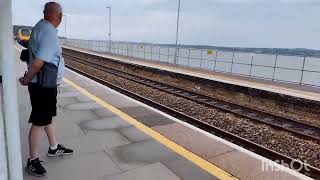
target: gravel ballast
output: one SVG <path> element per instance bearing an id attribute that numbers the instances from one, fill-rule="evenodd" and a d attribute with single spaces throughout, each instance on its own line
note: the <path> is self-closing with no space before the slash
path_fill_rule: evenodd
<path id="1" fill-rule="evenodd" d="M 163 92 L 125 79 L 104 72 L 66 59 L 66 63 L 71 66 L 94 75 L 111 83 L 143 96 L 193 117 L 202 121 L 213 125 L 246 139 L 283 154 L 295 159 L 300 160 L 320 169 L 320 145 L 316 142 L 301 139 L 289 133 L 278 130 L 263 124 L 259 124 L 248 119 L 236 117 L 233 114 L 227 113 L 198 104 L 192 101 Z"/>

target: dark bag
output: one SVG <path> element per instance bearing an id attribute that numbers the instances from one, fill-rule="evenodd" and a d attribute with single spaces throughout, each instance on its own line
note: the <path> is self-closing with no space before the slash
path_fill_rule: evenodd
<path id="1" fill-rule="evenodd" d="M 44 62 L 43 66 L 39 72 L 37 74 L 37 83 L 40 87 L 47 88 L 53 88 L 57 87 L 57 83 L 58 69 L 60 62 L 60 60 L 59 59 L 58 66 L 56 66 L 53 64 L 46 62 Z M 30 54 L 28 55 L 31 55 L 34 60 L 34 55 L 32 54 L 32 50 L 30 47 Z"/>
<path id="2" fill-rule="evenodd" d="M 57 85 L 58 67 L 53 64 L 45 62 L 42 68 L 37 74 L 37 84 L 42 87 L 47 88 L 53 88 L 57 86 Z M 59 64 L 58 65 L 59 67 Z"/>
<path id="3" fill-rule="evenodd" d="M 26 62 L 28 65 L 29 61 L 29 57 L 30 59 L 29 54 L 29 49 L 25 49 L 21 51 L 21 53 L 20 57 L 21 61 Z"/>

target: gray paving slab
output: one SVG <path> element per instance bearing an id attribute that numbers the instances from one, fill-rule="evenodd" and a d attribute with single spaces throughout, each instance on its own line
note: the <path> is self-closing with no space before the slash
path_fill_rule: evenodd
<path id="1" fill-rule="evenodd" d="M 81 93 L 78 91 L 72 91 L 70 92 L 62 92 L 57 95 L 58 98 L 75 97 L 76 97 L 82 94 L 83 93 Z"/>
<path id="2" fill-rule="evenodd" d="M 120 118 L 120 117 L 115 116 L 113 117 L 107 117 L 102 119 L 90 120 L 86 121 L 82 121 L 79 125 L 83 131 L 102 131 L 116 129 L 132 126 L 130 124 Z"/>
<path id="3" fill-rule="evenodd" d="M 61 92 L 63 92 L 63 93 L 76 91 L 75 88 L 69 85 L 69 86 L 62 87 L 60 86 L 62 85 L 58 86 L 58 90 Z"/>
<path id="4" fill-rule="evenodd" d="M 138 142 L 147 140 L 151 139 L 151 137 L 142 132 L 136 128 L 131 126 L 132 127 L 123 128 L 119 129 L 119 132 L 124 136 L 131 142 Z"/>
<path id="5" fill-rule="evenodd" d="M 68 98 L 58 98 L 57 102 L 57 106 L 61 108 L 63 108 L 68 105 L 72 104 L 79 103 L 79 102 L 76 98 L 72 97 Z"/>
<path id="6" fill-rule="evenodd" d="M 71 79 L 67 77 L 67 79 L 71 80 L 72 81 L 77 83 L 77 85 L 81 86 L 79 87 L 87 88 L 96 86 L 97 85 L 93 83 L 88 80 L 84 80 L 80 78 L 71 78 Z M 74 80 L 76 79 L 81 79 L 79 80 Z"/>
<path id="7" fill-rule="evenodd" d="M 112 91 L 110 91 L 102 85 L 101 86 L 98 85 L 94 86 L 86 87 L 86 90 L 93 94 L 100 96 L 108 96 L 117 95 L 117 93 Z"/>
<path id="8" fill-rule="evenodd" d="M 101 141 L 101 144 L 103 144 L 103 150 L 107 149 L 111 149 L 116 147 L 126 145 L 131 143 L 128 139 L 116 130 L 109 130 L 107 131 L 90 131 L 86 132 L 86 135 L 90 137 L 91 139 Z"/>
<path id="9" fill-rule="evenodd" d="M 119 146 L 125 145 L 130 143 L 128 140 L 117 131 L 113 130 L 107 130 L 109 131 L 98 132 L 94 131 L 96 132 L 91 131 L 87 132 L 82 135 L 77 137 L 77 138 L 68 139 L 66 144 L 74 149 L 75 153 L 75 155 L 84 155 L 88 153 L 104 152 L 106 148 L 113 148 Z"/>
<path id="10" fill-rule="evenodd" d="M 104 108 L 100 108 L 102 109 L 96 109 L 92 111 L 95 112 L 98 116 L 102 118 L 106 117 L 110 117 L 115 116 L 115 114 L 108 110 Z"/>
<path id="11" fill-rule="evenodd" d="M 74 122 L 65 120 L 60 117 L 62 116 L 57 116 L 59 117 L 55 117 L 53 121 L 55 125 L 56 129 L 56 133 L 58 138 L 61 139 L 72 138 L 76 138 L 84 134 L 83 133 L 83 132 L 79 126 Z"/>
<path id="12" fill-rule="evenodd" d="M 136 116 L 135 119 L 147 126 L 150 127 L 160 126 L 174 123 L 176 122 L 160 114 L 150 114 L 148 115 Z"/>
<path id="13" fill-rule="evenodd" d="M 214 141 L 209 137 L 186 126 L 180 123 L 174 123 L 172 124 L 171 124 L 160 126 L 153 127 L 153 129 L 165 136 L 171 140 L 172 140 L 181 146 L 184 147 L 190 151 L 207 160 L 216 156 L 233 151 L 235 151 L 235 149 L 220 142 Z"/>
<path id="14" fill-rule="evenodd" d="M 150 165 L 149 165 L 139 168 L 124 172 L 125 173 L 122 173 L 110 176 L 105 176 L 100 180 L 182 180 L 172 172 L 162 164 L 160 163 L 155 163 Z"/>
<path id="15" fill-rule="evenodd" d="M 129 107 L 119 109 L 123 112 L 124 112 L 133 117 L 143 116 L 147 115 L 156 114 L 158 113 L 154 112 L 154 111 L 142 106 L 137 106 L 139 107 Z"/>
<path id="16" fill-rule="evenodd" d="M 58 111 L 58 114 L 60 114 L 59 119 L 66 121 L 69 121 L 79 123 L 85 120 L 93 120 L 101 118 L 91 110 L 76 110 L 72 111 L 65 109 L 61 109 L 63 110 Z"/>
<path id="17" fill-rule="evenodd" d="M 222 154 L 211 159 L 208 161 L 224 169 L 228 169 L 229 172 L 237 177 L 241 178 L 242 179 L 254 179 L 254 177 L 262 171 L 262 164 L 261 160 L 257 159 L 254 159 L 249 155 L 239 151 L 233 151 L 228 153 Z"/>
<path id="18" fill-rule="evenodd" d="M 167 148 L 163 145 L 153 140 L 146 140 L 148 141 L 143 141 L 113 148 L 111 150 L 107 149 L 107 152 L 114 161 L 123 170 L 128 170 L 147 165 L 152 163 L 161 162 L 171 161 L 179 159 L 179 156 L 172 151 Z"/>
<path id="19" fill-rule="evenodd" d="M 87 110 L 100 109 L 102 108 L 101 105 L 95 102 L 87 102 L 83 103 L 83 102 L 81 103 L 71 104 L 65 107 L 70 110 Z"/>
<path id="20" fill-rule="evenodd" d="M 110 104 L 118 108 L 134 107 L 141 106 L 141 105 L 128 99 L 124 98 L 122 98 L 124 97 L 117 94 L 113 94 L 112 96 L 108 96 L 102 95 L 104 96 L 100 96 L 98 97 Z"/>
<path id="21" fill-rule="evenodd" d="M 93 102 L 93 100 L 92 99 L 88 97 L 83 94 L 80 95 L 75 98 L 80 102 Z"/>
<path id="22" fill-rule="evenodd" d="M 182 179 L 185 180 L 216 180 L 218 179 L 207 172 L 199 168 L 199 167 L 188 160 L 181 158 L 177 159 L 179 160 L 168 161 L 164 162 L 164 165 Z"/>

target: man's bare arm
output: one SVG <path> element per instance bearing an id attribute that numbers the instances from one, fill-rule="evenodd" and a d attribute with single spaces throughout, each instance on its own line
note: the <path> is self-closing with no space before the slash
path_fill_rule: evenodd
<path id="1" fill-rule="evenodd" d="M 20 77 L 20 82 L 22 85 L 26 85 L 34 78 L 36 74 L 40 71 L 44 64 L 44 61 L 40 59 L 35 58 L 32 63 L 31 68 L 27 73 L 25 77 L 21 78 Z"/>

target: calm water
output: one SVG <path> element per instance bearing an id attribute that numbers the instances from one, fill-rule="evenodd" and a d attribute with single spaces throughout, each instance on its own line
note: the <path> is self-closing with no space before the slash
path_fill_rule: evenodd
<path id="1" fill-rule="evenodd" d="M 201 68 L 216 71 L 236 74 L 266 79 L 273 79 L 277 81 L 281 81 L 306 84 L 314 86 L 320 86 L 320 58 L 291 56 L 259 54 L 248 53 L 218 52 L 213 50 L 183 49 L 179 49 L 177 63 L 180 65 L 197 68 Z M 140 58 L 171 63 L 174 63 L 175 48 L 170 48 L 161 46 L 147 46 L 135 44 L 122 44 L 114 44 L 111 52 L 113 53 Z M 89 42 L 76 43 L 84 47 L 92 47 L 93 51 L 108 52 L 107 42 L 92 41 L 88 43 Z"/>

